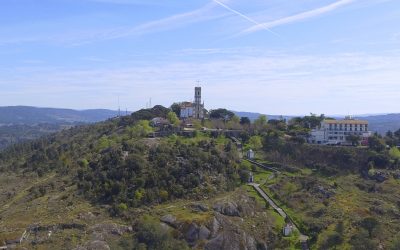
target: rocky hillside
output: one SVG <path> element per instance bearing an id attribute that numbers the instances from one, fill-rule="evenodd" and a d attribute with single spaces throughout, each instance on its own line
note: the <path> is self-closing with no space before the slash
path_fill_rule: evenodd
<path id="1" fill-rule="evenodd" d="M 289 125 L 280 121 L 268 122 L 263 116 L 252 123 L 233 117 L 228 121 L 194 121 L 194 128 L 179 131 L 177 115 L 161 105 L 151 109 L 141 110 L 131 115 L 94 124 L 78 126 L 32 141 L 14 145 L 0 152 L 0 246 L 45 249 L 267 249 L 301 249 L 309 245 L 313 249 L 399 249 L 398 237 L 400 169 L 399 131 L 384 137 L 375 136 L 370 138 L 368 147 L 337 147 L 306 145 L 303 136 L 310 121 L 317 122 L 319 117 L 304 117 Z M 241 152 L 238 148 L 255 150 L 258 165 L 241 160 Z M 212 126 L 241 129 L 236 138 L 226 137 L 224 130 Z M 167 118 L 164 124 L 151 126 L 150 120 L 155 117 Z M 257 192 L 247 184 L 251 176 L 257 184 Z M 284 237 L 282 229 L 295 228 Z M 266 201 L 265 194 L 275 202 Z"/>
<path id="2" fill-rule="evenodd" d="M 148 134 L 154 131 L 147 120 L 157 116 L 166 117 L 170 111 L 157 105 L 154 109 L 138 111 L 131 116 L 90 125 L 78 126 L 34 141 L 12 146 L 0 152 L 0 245 L 25 247 L 29 249 L 34 246 L 43 249 L 138 249 L 178 249 L 192 248 L 221 249 L 264 249 L 268 246 L 292 244 L 281 238 L 282 220 L 277 220 L 272 210 L 264 210 L 265 204 L 259 202 L 252 193 L 241 187 L 240 174 L 241 165 L 236 147 L 227 137 L 200 133 L 191 138 L 174 135 L 164 138 L 147 138 Z"/>

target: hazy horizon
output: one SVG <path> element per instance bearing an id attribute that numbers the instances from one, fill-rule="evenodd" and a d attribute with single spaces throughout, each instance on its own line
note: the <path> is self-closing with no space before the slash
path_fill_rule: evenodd
<path id="1" fill-rule="evenodd" d="M 45 1 L 22 0 L 18 1 L 4 1 L 0 3 L 0 85 L 0 106 L 12 106 L 17 105 L 92 109 L 96 108 L 117 109 L 119 95 L 121 108 L 133 111 L 145 107 L 150 97 L 152 102 L 167 106 L 174 102 L 193 100 L 193 88 L 198 80 L 203 88 L 203 98 L 207 109 L 223 107 L 228 109 L 269 114 L 353 114 L 396 113 L 400 112 L 396 105 L 400 95 L 400 26 L 400 2 L 392 0 L 336 0 L 269 1 L 255 0 L 250 2 L 241 0 L 217 1 L 196 0 L 188 2 L 176 1 L 111 0 Z"/>
<path id="2" fill-rule="evenodd" d="M 314 114 L 318 116 L 322 114 L 326 116 L 337 117 L 353 116 L 354 117 L 376 116 L 383 115 L 389 115 L 396 114 L 394 115 L 400 114 L 400 112 L 396 113 L 382 113 L 350 114 L 336 114 L 314 113 L 312 112 L 300 114 L 289 114 L 269 113 L 265 113 L 252 111 L 238 110 L 234 110 L 227 107 L 218 107 L 221 108 L 225 108 L 231 111 L 241 113 L 249 113 L 265 115 L 280 116 L 286 116 L 290 117 L 299 116 L 306 116 L 312 114 Z M 0 108 L 15 107 L 25 107 L 29 108 L 48 109 L 61 109 L 79 111 L 102 110 L 104 110 L 118 112 L 118 107 L 117 109 L 99 108 L 72 108 L 60 107 L 40 106 L 15 105 L 13 106 L 0 106 Z M 127 110 L 127 112 L 131 113 L 139 110 L 149 108 L 147 107 L 143 107 L 136 110 Z M 125 114 L 126 110 L 121 107 L 121 108 L 120 112 L 124 114 Z M 151 106 L 153 107 L 157 105 L 162 105 L 160 104 L 155 104 Z M 171 105 L 167 105 L 164 107 L 168 107 Z"/>

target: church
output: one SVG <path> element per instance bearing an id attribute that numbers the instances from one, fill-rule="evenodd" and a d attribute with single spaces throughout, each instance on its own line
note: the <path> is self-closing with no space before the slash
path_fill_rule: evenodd
<path id="1" fill-rule="evenodd" d="M 204 102 L 202 105 L 201 100 L 201 87 L 195 87 L 195 94 L 194 103 L 190 102 L 182 102 L 180 105 L 181 112 L 180 113 L 180 118 L 183 119 L 193 118 L 196 119 L 203 119 L 204 117 Z"/>

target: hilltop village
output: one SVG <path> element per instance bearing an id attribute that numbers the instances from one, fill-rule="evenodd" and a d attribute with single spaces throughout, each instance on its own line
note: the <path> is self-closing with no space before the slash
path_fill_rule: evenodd
<path id="1" fill-rule="evenodd" d="M 194 92 L 194 102 L 182 102 L 173 104 L 171 108 L 180 120 L 179 124 L 183 131 L 195 131 L 194 126 L 204 131 L 211 131 L 226 130 L 237 135 L 240 130 L 240 125 L 248 125 L 252 122 L 246 117 L 236 117 L 234 113 L 225 109 L 212 110 L 209 112 L 205 109 L 204 102 L 202 103 L 201 87 L 195 87 Z M 321 116 L 320 118 L 315 117 L 314 122 L 309 124 L 310 132 L 301 136 L 305 141 L 311 144 L 326 145 L 330 145 L 355 146 L 357 145 L 368 146 L 368 139 L 374 134 L 369 129 L 368 121 L 355 119 L 350 116 L 346 116 L 343 120 L 338 120 L 331 118 L 326 118 Z M 161 128 L 161 131 L 165 131 L 171 124 L 170 120 L 160 117 L 152 118 L 152 125 Z M 288 127 L 293 121 L 281 119 L 282 120 L 273 120 L 269 123 L 285 123 Z M 315 125 L 315 119 L 319 119 L 319 123 Z M 267 121 L 267 116 L 261 118 Z M 155 135 L 167 134 L 169 133 L 160 133 Z M 235 126 L 235 120 L 237 126 Z"/>
<path id="2" fill-rule="evenodd" d="M 254 120 L 238 116 L 226 109 L 207 110 L 202 99 L 202 89 L 196 86 L 193 102 L 175 103 L 168 108 L 159 105 L 94 124 L 78 126 L 35 140 L 13 145 L 0 152 L 0 249 L 136 249 L 204 249 L 208 250 L 273 249 L 399 249 L 400 243 L 400 129 L 381 135 L 370 132 L 369 123 L 348 117 L 342 121 L 315 115 L 286 119 L 270 119 L 263 115 Z"/>

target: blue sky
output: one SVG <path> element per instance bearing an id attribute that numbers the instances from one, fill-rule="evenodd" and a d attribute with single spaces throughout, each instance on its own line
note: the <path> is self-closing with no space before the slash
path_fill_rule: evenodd
<path id="1" fill-rule="evenodd" d="M 136 110 L 145 106 L 151 97 L 153 104 L 169 105 L 175 101 L 192 100 L 195 82 L 200 80 L 207 109 L 225 107 L 233 110 L 259 112 L 271 114 L 306 114 L 310 113 L 341 114 L 355 114 L 400 112 L 400 1 L 396 0 L 188 0 L 2 0 L 0 6 L 0 106 L 15 105 L 25 105 L 82 109 L 93 108 L 105 108 L 116 109 L 119 95 L 121 107 Z"/>

